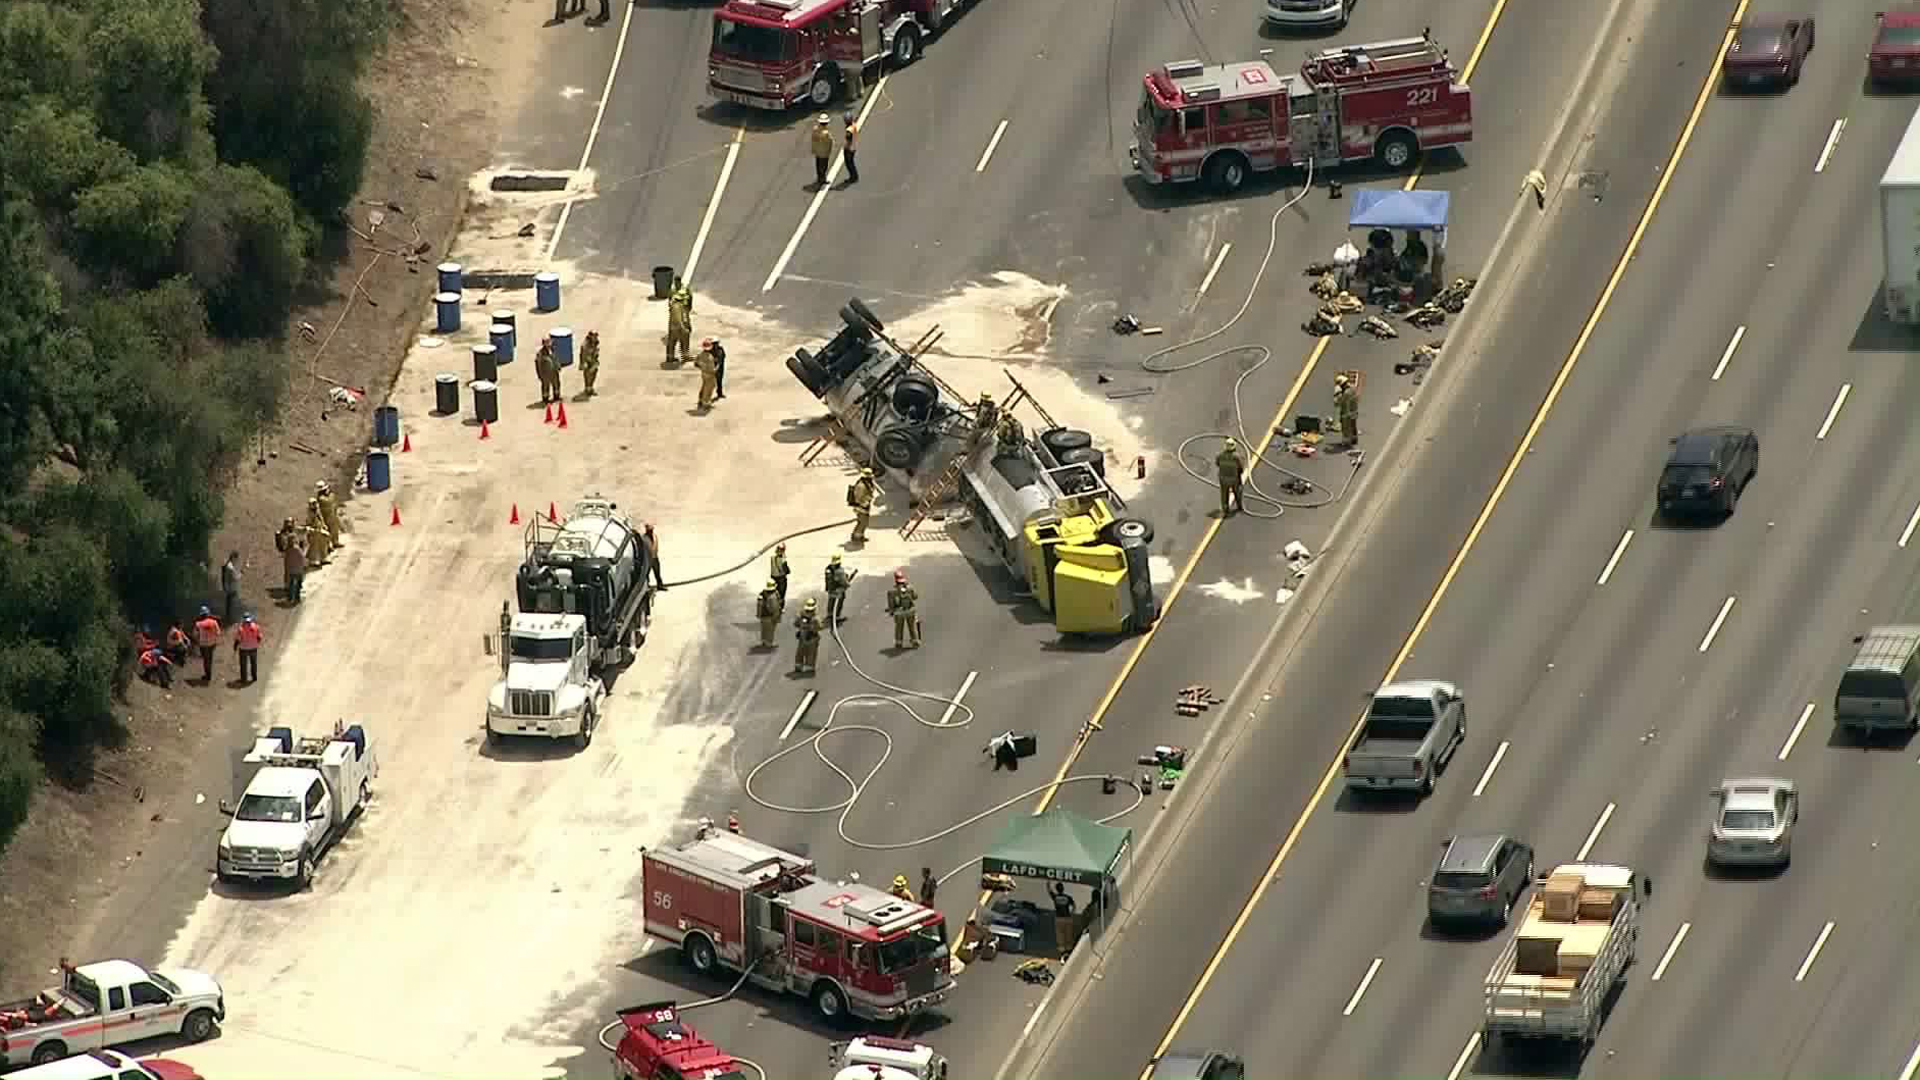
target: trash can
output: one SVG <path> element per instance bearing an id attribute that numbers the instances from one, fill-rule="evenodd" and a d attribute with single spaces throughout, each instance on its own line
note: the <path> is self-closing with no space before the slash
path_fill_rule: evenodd
<path id="1" fill-rule="evenodd" d="M 435 384 L 436 414 L 443 416 L 450 416 L 458 413 L 460 396 L 459 385 L 460 381 L 456 373 L 444 372 L 436 375 Z"/>
<path id="2" fill-rule="evenodd" d="M 514 330 L 509 324 L 493 323 L 489 332 L 490 342 L 495 350 L 496 364 L 511 363 L 514 355 Z"/>
<path id="3" fill-rule="evenodd" d="M 440 293 L 460 293 L 463 289 L 463 269 L 460 263 L 449 261 L 437 265 L 437 288 Z"/>
<path id="4" fill-rule="evenodd" d="M 475 409 L 475 420 L 490 424 L 498 422 L 499 418 L 496 383 L 486 380 L 476 380 L 472 385 Z"/>
<path id="5" fill-rule="evenodd" d="M 443 334 L 450 334 L 460 330 L 461 320 L 460 306 L 461 298 L 460 292 L 438 292 L 434 297 L 436 320 L 436 332 Z"/>
<path id="6" fill-rule="evenodd" d="M 495 347 L 491 344 L 476 344 L 471 347 L 473 370 L 473 381 L 478 382 L 494 382 L 497 378 L 497 359 Z"/>
<path id="7" fill-rule="evenodd" d="M 653 299 L 658 300 L 664 300 L 670 296 L 674 274 L 672 266 L 655 266 L 652 270 L 652 281 L 654 290 Z"/>
<path id="8" fill-rule="evenodd" d="M 366 460 L 367 489 L 372 493 L 387 491 L 391 483 L 390 454 L 382 449 L 368 453 Z"/>
<path id="9" fill-rule="evenodd" d="M 560 280 L 558 274 L 550 271 L 537 274 L 535 279 L 536 299 L 535 310 L 544 313 L 556 312 L 560 306 Z"/>
<path id="10" fill-rule="evenodd" d="M 383 405 L 374 409 L 372 445 L 378 447 L 388 447 L 397 444 L 400 440 L 398 408 L 391 405 Z"/>
<path id="11" fill-rule="evenodd" d="M 569 327 L 559 326 L 552 329 L 549 334 L 556 366 L 561 368 L 572 366 L 574 359 L 573 331 Z"/>

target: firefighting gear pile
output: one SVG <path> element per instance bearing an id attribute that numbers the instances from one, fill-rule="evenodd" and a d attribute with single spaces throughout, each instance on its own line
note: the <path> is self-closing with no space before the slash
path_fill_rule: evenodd
<path id="1" fill-rule="evenodd" d="M 1438 339 L 1416 346 L 1408 360 L 1394 364 L 1395 373 L 1401 375 L 1413 375 L 1416 385 L 1423 381 L 1425 372 L 1438 360 L 1440 351 L 1444 344 L 1444 339 Z"/>
<path id="2" fill-rule="evenodd" d="M 1378 316 L 1369 315 L 1364 318 L 1360 325 L 1360 329 L 1379 339 L 1389 339 L 1398 337 L 1397 329 Z"/>
<path id="3" fill-rule="evenodd" d="M 1022 981 L 1032 985 L 1051 986 L 1055 980 L 1055 974 L 1047 967 L 1047 961 L 1035 958 L 1024 961 L 1013 970 L 1012 974 Z"/>
<path id="4" fill-rule="evenodd" d="M 1363 310 L 1364 303 L 1350 292 L 1339 291 L 1320 305 L 1315 314 L 1303 327 L 1310 335 L 1323 337 L 1344 334 L 1341 318 L 1344 314 Z"/>
<path id="5" fill-rule="evenodd" d="M 1447 315 L 1461 313 L 1477 281 L 1469 278 L 1456 278 L 1452 284 L 1438 294 L 1430 301 L 1405 316 L 1406 322 L 1426 330 L 1444 323 Z"/>

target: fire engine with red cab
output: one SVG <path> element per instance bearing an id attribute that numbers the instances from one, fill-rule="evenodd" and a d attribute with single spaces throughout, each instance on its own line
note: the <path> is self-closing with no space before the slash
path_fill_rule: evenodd
<path id="1" fill-rule="evenodd" d="M 836 98 L 850 75 L 887 62 L 902 68 L 919 56 L 923 42 L 939 32 L 967 0 L 730 0 L 714 12 L 708 83 L 712 97 L 751 108 L 783 110 L 803 102 L 817 108 Z"/>
<path id="2" fill-rule="evenodd" d="M 614 1064 L 617 1080 L 748 1080 L 742 1063 L 683 1023 L 675 1002 L 665 1001 L 636 1006 L 616 1011 L 625 1030 L 614 1050 Z"/>
<path id="3" fill-rule="evenodd" d="M 1136 169 L 1149 184 L 1206 181 L 1221 192 L 1237 190 L 1252 173 L 1285 167 L 1325 169 L 1338 164 L 1372 159 L 1395 171 L 1409 166 L 1422 151 L 1468 143 L 1472 134 L 1471 94 L 1441 47 L 1426 35 L 1323 50 L 1308 56 L 1298 74 L 1279 75 L 1265 60 L 1209 65 L 1196 61 L 1173 62 L 1145 76 L 1130 155 Z"/>
<path id="4" fill-rule="evenodd" d="M 941 912 L 855 881 L 833 881 L 820 877 L 812 860 L 703 823 L 693 839 L 679 845 L 643 850 L 644 932 L 678 946 L 696 972 L 739 971 L 759 987 L 808 997 L 820 1015 L 829 1020 L 890 1020 L 918 1013 L 945 1000 L 953 987 L 945 922 Z"/>

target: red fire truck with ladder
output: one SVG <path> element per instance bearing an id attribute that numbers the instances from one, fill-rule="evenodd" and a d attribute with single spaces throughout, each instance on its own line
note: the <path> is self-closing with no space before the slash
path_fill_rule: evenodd
<path id="1" fill-rule="evenodd" d="M 697 972 L 742 971 L 751 982 L 768 989 L 808 997 L 823 1019 L 891 1020 L 918 1013 L 945 1000 L 953 986 L 944 916 L 938 911 L 861 883 L 822 879 L 812 860 L 703 823 L 692 841 L 642 852 L 645 933 L 679 946 L 688 964 Z"/>
<path id="2" fill-rule="evenodd" d="M 712 97 L 751 108 L 784 110 L 802 102 L 820 108 L 834 100 L 851 76 L 886 63 L 903 68 L 919 55 L 923 42 L 938 33 L 968 0 L 730 0 L 714 12 L 708 83 Z"/>
<path id="3" fill-rule="evenodd" d="M 1470 142 L 1472 133 L 1471 95 L 1444 50 L 1424 32 L 1422 36 L 1328 49 L 1310 55 L 1297 75 L 1279 75 L 1265 60 L 1209 65 L 1196 61 L 1172 62 L 1146 76 L 1129 157 L 1145 181 L 1155 184 L 1203 180 L 1220 191 L 1237 191 L 1252 172 L 1287 167 L 1323 170 L 1342 163 L 1372 159 L 1393 170 L 1405 169 L 1423 151 Z"/>

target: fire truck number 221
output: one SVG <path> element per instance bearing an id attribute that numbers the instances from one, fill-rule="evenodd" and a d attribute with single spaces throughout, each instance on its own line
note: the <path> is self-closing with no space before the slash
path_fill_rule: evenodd
<path id="1" fill-rule="evenodd" d="M 1149 184 L 1205 181 L 1221 191 L 1237 191 L 1252 172 L 1287 167 L 1324 169 L 1341 163 L 1374 159 L 1392 171 L 1407 168 L 1423 150 L 1468 143 L 1472 133 L 1471 94 L 1441 47 L 1427 35 L 1324 50 L 1310 55 L 1297 74 L 1280 75 L 1265 61 L 1208 65 L 1195 61 L 1172 62 L 1146 76 L 1130 154 L 1135 168 Z"/>

